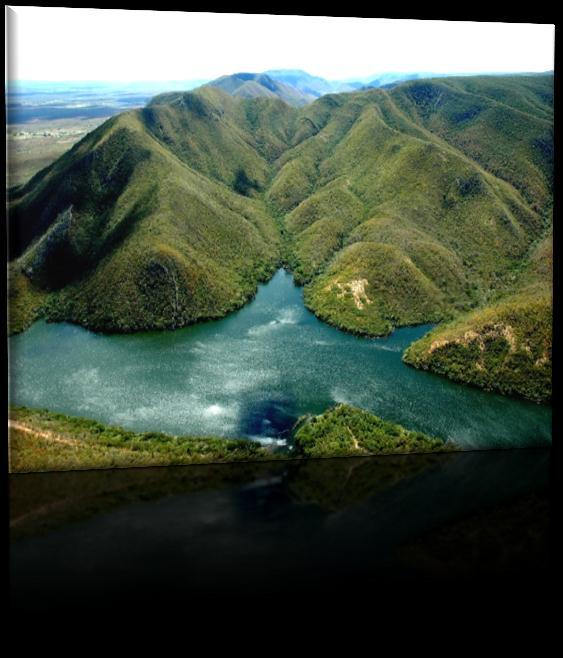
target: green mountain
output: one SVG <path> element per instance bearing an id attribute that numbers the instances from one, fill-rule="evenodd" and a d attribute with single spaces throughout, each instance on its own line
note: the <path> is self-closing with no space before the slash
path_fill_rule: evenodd
<path id="1" fill-rule="evenodd" d="M 551 344 L 545 345 L 551 320 L 550 268 L 546 266 L 553 197 L 553 79 L 552 75 L 445 78 L 405 82 L 391 88 L 325 95 L 302 107 L 293 107 L 276 97 L 251 91 L 262 75 L 240 80 L 222 79 L 227 93 L 214 84 L 192 92 L 161 94 L 143 109 L 125 113 L 106 122 L 24 186 L 13 191 L 9 210 L 11 331 L 21 330 L 40 315 L 107 331 L 131 331 L 146 328 L 175 327 L 224 314 L 245 302 L 280 262 L 288 266 L 304 289 L 305 302 L 319 317 L 343 329 L 367 335 L 383 335 L 400 325 L 445 321 L 435 332 L 473 331 L 488 337 L 491 313 L 517 337 L 514 350 L 509 340 L 509 358 L 490 364 L 466 355 L 474 364 L 462 377 L 450 364 L 444 350 L 433 349 L 431 359 L 424 355 L 424 342 L 410 349 L 406 361 L 477 385 L 499 388 L 495 381 L 517 371 L 539 377 L 547 391 Z M 529 333 L 538 295 L 531 290 L 543 290 L 542 332 Z M 546 399 L 514 383 L 500 390 Z M 524 364 L 518 355 L 529 347 L 533 358 Z"/>
<path id="2" fill-rule="evenodd" d="M 362 83 L 356 82 L 330 81 L 317 76 L 313 76 L 302 70 L 280 69 L 278 70 L 269 70 L 262 73 L 238 73 L 222 77 L 207 83 L 237 97 L 248 98 L 264 97 L 271 98 L 278 98 L 295 107 L 301 107 L 310 103 L 325 94 L 355 91 L 362 87 Z"/>
<path id="3" fill-rule="evenodd" d="M 292 86 L 313 97 L 317 98 L 325 94 L 354 91 L 364 86 L 358 82 L 330 81 L 318 76 L 313 76 L 302 70 L 282 69 L 280 70 L 269 70 L 264 73 L 276 80 Z"/>
<path id="4" fill-rule="evenodd" d="M 238 73 L 233 75 L 223 76 L 207 84 L 220 89 L 236 97 L 249 98 L 265 97 L 270 98 L 278 98 L 293 106 L 301 107 L 315 100 L 319 94 L 311 91 L 307 91 L 298 86 L 273 77 L 265 73 Z"/>
<path id="5" fill-rule="evenodd" d="M 422 72 L 418 71 L 416 72 L 382 72 L 372 77 L 369 81 L 365 81 L 362 85 L 363 88 L 374 88 L 395 86 L 396 84 L 412 80 L 417 80 L 435 78 L 442 78 L 455 76 L 455 74 L 449 73 L 440 73 Z"/>
<path id="6" fill-rule="evenodd" d="M 175 328 L 203 318 L 219 317 L 244 303 L 255 291 L 257 282 L 270 276 L 279 261 L 279 229 L 253 186 L 247 196 L 233 191 L 238 171 L 244 171 L 254 187 L 265 185 L 271 157 L 279 150 L 284 131 L 275 118 L 288 107 L 283 102 L 260 99 L 258 103 L 236 100 L 215 89 L 157 97 L 143 110 L 124 113 L 106 122 L 15 193 L 9 211 L 9 235 L 12 254 L 18 257 L 10 268 L 11 329 L 21 329 L 40 312 L 52 319 L 64 319 L 104 331 L 130 331 L 152 328 Z M 257 107 L 275 128 L 260 127 L 251 114 Z"/>

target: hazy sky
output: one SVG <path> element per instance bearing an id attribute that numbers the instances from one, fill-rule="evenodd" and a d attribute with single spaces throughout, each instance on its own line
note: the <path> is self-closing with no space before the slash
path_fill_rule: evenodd
<path id="1" fill-rule="evenodd" d="M 384 71 L 465 72 L 545 71 L 553 68 L 554 29 L 552 25 L 286 16 L 57 8 L 13 7 L 14 17 L 10 24 L 10 78 L 17 80 L 100 80 L 115 81 L 208 79 L 239 71 L 255 72 L 275 68 L 298 68 L 331 79 L 367 76 Z"/>

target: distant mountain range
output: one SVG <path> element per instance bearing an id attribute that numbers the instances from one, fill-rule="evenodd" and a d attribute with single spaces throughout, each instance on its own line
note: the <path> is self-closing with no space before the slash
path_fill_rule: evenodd
<path id="1" fill-rule="evenodd" d="M 295 69 L 276 69 L 258 73 L 243 72 L 223 76 L 215 80 L 205 82 L 202 86 L 208 85 L 219 88 L 231 95 L 244 98 L 269 97 L 277 97 L 296 107 L 301 107 L 326 94 L 349 92 L 374 88 L 390 87 L 403 81 L 452 77 L 467 77 L 471 74 L 460 75 L 452 73 L 414 72 L 386 72 L 356 79 L 331 81 L 318 76 L 314 76 L 302 70 Z"/>
<path id="2" fill-rule="evenodd" d="M 320 94 L 315 95 L 294 84 L 289 84 L 279 79 L 274 78 L 266 73 L 239 73 L 221 77 L 209 83 L 208 86 L 216 87 L 234 96 L 244 98 L 255 98 L 259 97 L 278 98 L 296 107 L 301 107 L 315 100 Z"/>
<path id="3" fill-rule="evenodd" d="M 64 118 L 88 118 L 112 116 L 125 110 L 143 106 L 156 94 L 175 91 L 186 91 L 206 86 L 216 87 L 235 97 L 244 98 L 268 97 L 280 99 L 295 107 L 302 107 L 327 94 L 351 92 L 373 88 L 389 88 L 404 81 L 453 77 L 454 73 L 410 72 L 387 72 L 343 80 L 330 80 L 296 69 L 277 69 L 254 73 L 242 72 L 223 76 L 214 80 L 200 79 L 120 82 L 102 81 L 7 81 L 6 90 L 7 124 L 30 123 L 39 120 L 54 120 Z M 531 76 L 545 74 L 526 74 Z"/>
<path id="4" fill-rule="evenodd" d="M 326 94 L 358 91 L 362 89 L 375 88 L 405 80 L 416 79 L 423 77 L 433 77 L 432 74 L 416 73 L 387 73 L 361 80 L 335 81 L 330 81 L 320 77 L 311 75 L 301 70 L 270 70 L 260 73 L 250 73 L 244 72 L 223 76 L 206 84 L 220 89 L 234 96 L 245 98 L 268 97 L 277 97 L 295 107 L 301 107 Z"/>
<path id="5" fill-rule="evenodd" d="M 275 79 L 282 81 L 316 97 L 319 97 L 327 93 L 336 93 L 358 90 L 363 84 L 359 81 L 330 81 L 321 77 L 311 75 L 304 71 L 300 70 L 270 70 L 265 72 Z"/>

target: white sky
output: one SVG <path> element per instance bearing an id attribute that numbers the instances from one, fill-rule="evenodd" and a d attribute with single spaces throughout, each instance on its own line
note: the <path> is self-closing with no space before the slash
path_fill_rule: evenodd
<path id="1" fill-rule="evenodd" d="M 553 68 L 554 29 L 552 25 L 382 19 L 283 16 L 63 8 L 10 7 L 15 14 L 9 33 L 10 75 L 11 80 L 86 81 L 90 80 L 119 81 L 208 79 L 241 71 L 255 72 L 275 68 L 298 68 L 329 79 L 360 77 L 387 71 L 456 72 L 500 72 L 545 71 Z"/>

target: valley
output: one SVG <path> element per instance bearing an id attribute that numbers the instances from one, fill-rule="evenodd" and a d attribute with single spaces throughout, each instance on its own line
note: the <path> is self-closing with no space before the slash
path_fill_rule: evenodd
<path id="1" fill-rule="evenodd" d="M 20 185 L 28 181 L 31 177 L 63 155 L 74 144 L 106 120 L 108 117 L 94 119 L 79 118 L 71 119 L 52 119 L 44 121 L 36 121 L 31 124 L 20 123 L 10 125 L 7 134 L 8 165 L 6 173 L 7 188 Z"/>
<path id="2" fill-rule="evenodd" d="M 553 175 L 553 75 L 540 75 L 456 77 L 402 82 L 383 88 L 331 93 L 288 104 L 276 94 L 257 93 L 255 84 L 270 84 L 267 79 L 214 82 L 190 92 L 169 92 L 155 96 L 145 107 L 120 113 L 98 126 L 49 166 L 12 190 L 9 211 L 9 272 L 10 332 L 24 345 L 34 331 L 39 342 L 69 325 L 35 323 L 39 320 L 79 325 L 126 346 L 130 334 L 168 329 L 175 332 L 160 334 L 165 343 L 181 332 L 204 331 L 215 323 L 191 324 L 220 319 L 245 305 L 265 281 L 276 290 L 283 265 L 302 289 L 302 302 L 331 332 L 360 344 L 406 335 L 389 381 L 396 381 L 396 372 L 463 391 L 463 396 L 481 395 L 480 404 L 492 399 L 534 410 L 537 406 L 469 388 L 462 384 L 545 403 L 551 400 L 551 291 Z M 411 428 L 445 439 L 453 437 L 446 428 L 417 426 L 417 413 L 411 419 L 393 416 L 401 401 L 391 396 L 380 410 L 375 392 L 351 403 Z M 488 412 L 466 445 L 475 447 L 476 436 L 503 436 L 502 426 Z M 507 431 L 545 438 L 547 424 L 525 426 L 516 412 L 514 425 L 502 417 Z M 324 395 L 288 414 L 293 423 L 303 413 L 319 413 L 338 400 Z M 365 372 L 364 391 L 378 381 L 376 368 Z M 411 366 L 461 382 L 455 385 Z M 18 404 L 46 404 L 30 396 Z M 471 428 L 474 409 L 461 421 Z M 349 379 L 351 363 L 342 366 Z"/>

